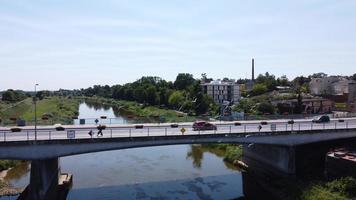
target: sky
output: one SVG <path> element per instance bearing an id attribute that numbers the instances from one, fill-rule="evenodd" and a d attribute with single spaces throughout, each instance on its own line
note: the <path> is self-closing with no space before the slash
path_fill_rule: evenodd
<path id="1" fill-rule="evenodd" d="M 190 73 L 200 79 L 202 72 L 215 79 L 227 77 L 236 79 L 251 77 L 251 58 L 255 58 L 255 68 L 256 74 L 268 72 L 279 76 L 286 75 L 290 78 L 301 75 L 307 75 L 322 71 L 328 74 L 349 75 L 356 73 L 356 0 L 298 0 L 293 1 L 277 0 L 185 0 L 112 0 L 32 0 L 0 0 L 0 90 L 11 89 L 33 90 L 35 82 L 39 84 L 38 88 L 44 90 L 73 89 L 86 88 L 95 84 L 108 85 L 122 84 L 134 81 L 143 76 L 157 76 L 174 81 L 178 73 Z"/>

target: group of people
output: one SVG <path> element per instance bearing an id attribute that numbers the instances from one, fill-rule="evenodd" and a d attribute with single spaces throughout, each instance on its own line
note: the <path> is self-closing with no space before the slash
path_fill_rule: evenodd
<path id="1" fill-rule="evenodd" d="M 104 129 L 102 125 L 99 124 L 98 128 L 97 126 L 98 132 L 97 133 L 97 137 L 102 137 L 103 135 L 102 129 L 103 130 Z M 91 130 L 87 133 L 92 137 L 93 137 L 94 133 L 93 130 Z M 95 123 L 98 124 L 99 120 L 97 119 L 96 118 Z"/>

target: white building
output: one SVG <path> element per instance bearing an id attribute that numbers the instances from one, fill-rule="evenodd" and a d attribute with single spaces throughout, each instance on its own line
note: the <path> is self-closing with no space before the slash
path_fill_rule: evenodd
<path id="1" fill-rule="evenodd" d="M 238 103 L 241 97 L 240 89 L 240 85 L 236 83 L 235 82 L 235 81 L 224 82 L 224 81 L 217 80 L 209 83 L 201 83 L 204 93 L 212 97 L 214 101 L 218 104 L 223 104 L 225 103 L 234 104 Z"/>

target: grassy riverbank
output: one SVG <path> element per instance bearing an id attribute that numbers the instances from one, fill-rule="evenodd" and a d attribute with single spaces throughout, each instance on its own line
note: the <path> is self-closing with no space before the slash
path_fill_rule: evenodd
<path id="1" fill-rule="evenodd" d="M 10 168 L 14 167 L 22 162 L 18 160 L 0 160 L 0 171 L 6 170 Z"/>
<path id="2" fill-rule="evenodd" d="M 332 181 L 324 183 L 319 183 L 313 184 L 306 188 L 302 193 L 300 200 L 355 200 L 356 198 L 356 178 L 347 177 L 346 178 L 342 178 Z"/>
<path id="3" fill-rule="evenodd" d="M 38 124 L 45 124 L 62 123 L 67 124 L 72 122 L 72 117 L 78 115 L 79 101 L 76 99 L 61 97 L 47 97 L 47 98 L 37 101 L 37 108 Z M 12 118 L 22 119 L 26 120 L 27 124 L 30 125 L 34 123 L 34 105 L 32 100 L 33 99 L 29 98 L 24 101 L 13 107 L 5 109 L 0 113 L 0 117 L 2 120 L 4 125 L 12 125 L 16 123 L 12 120 L 9 119 Z M 48 117 L 48 119 L 43 119 L 44 115 Z"/>
<path id="4" fill-rule="evenodd" d="M 113 106 L 116 111 L 122 112 L 128 115 L 131 115 L 137 117 L 141 117 L 155 119 L 159 122 L 159 118 L 164 118 L 165 122 L 177 122 L 194 121 L 199 117 L 193 116 L 189 116 L 183 113 L 169 109 L 165 109 L 154 106 L 147 106 L 132 101 L 118 100 L 111 99 L 99 97 L 80 97 L 78 98 L 87 102 L 111 106 Z"/>

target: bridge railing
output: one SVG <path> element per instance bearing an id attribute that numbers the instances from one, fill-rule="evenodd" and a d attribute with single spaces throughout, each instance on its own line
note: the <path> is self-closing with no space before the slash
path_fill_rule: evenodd
<path id="1" fill-rule="evenodd" d="M 299 132 L 313 130 L 328 130 L 343 129 L 356 128 L 356 123 L 333 121 L 334 122 L 325 123 L 297 122 L 293 124 L 283 123 L 269 123 L 262 125 L 261 123 L 229 124 L 217 124 L 217 130 L 200 130 L 194 131 L 190 125 L 179 125 L 178 127 L 174 128 L 167 126 L 128 127 L 118 128 L 107 128 L 99 132 L 99 130 L 95 128 L 68 128 L 62 131 L 50 130 L 37 130 L 37 134 L 33 130 L 16 132 L 6 131 L 0 131 L 0 142 L 17 141 L 49 140 L 80 139 L 87 139 L 94 138 L 92 139 L 109 138 L 121 138 L 161 136 L 195 135 L 218 134 L 233 134 L 243 136 L 249 135 L 252 136 L 256 136 L 270 134 L 284 134 L 289 133 L 298 134 Z"/>

